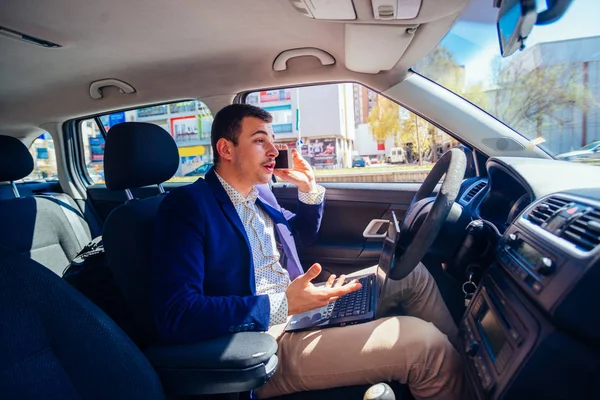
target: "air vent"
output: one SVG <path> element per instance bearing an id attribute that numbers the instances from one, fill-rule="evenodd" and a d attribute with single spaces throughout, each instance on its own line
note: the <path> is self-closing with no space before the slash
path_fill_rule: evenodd
<path id="1" fill-rule="evenodd" d="M 561 236 L 561 237 L 577 246 L 581 250 L 586 251 L 590 251 L 600 244 L 600 209 L 590 208 L 589 212 L 583 214 L 575 219 L 564 231 Z"/>
<path id="2" fill-rule="evenodd" d="M 534 207 L 529 213 L 527 217 L 528 220 L 537 225 L 542 225 L 547 221 L 559 210 L 568 204 L 569 201 L 554 197 L 550 198 L 546 199 L 539 204 Z"/>
<path id="3" fill-rule="evenodd" d="M 464 195 L 463 200 L 463 201 L 467 203 L 471 201 L 476 195 L 486 187 L 487 183 L 484 181 L 480 181 L 474 186 Z"/>

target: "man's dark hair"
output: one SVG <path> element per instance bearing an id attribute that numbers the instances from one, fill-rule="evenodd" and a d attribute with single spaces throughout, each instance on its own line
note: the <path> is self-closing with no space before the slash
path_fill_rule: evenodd
<path id="1" fill-rule="evenodd" d="M 214 165 L 218 165 L 220 158 L 216 146 L 217 141 L 222 138 L 227 139 L 237 146 L 239 136 L 241 132 L 241 124 L 243 119 L 247 117 L 253 117 L 258 118 L 267 123 L 272 123 L 272 117 L 270 113 L 258 107 L 247 104 L 232 104 L 221 109 L 216 115 L 212 124 L 211 137 L 211 143 L 213 151 Z"/>

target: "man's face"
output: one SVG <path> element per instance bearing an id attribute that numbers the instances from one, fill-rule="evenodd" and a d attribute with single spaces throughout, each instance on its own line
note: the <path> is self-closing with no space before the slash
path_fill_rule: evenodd
<path id="1" fill-rule="evenodd" d="M 232 163 L 238 177 L 253 185 L 268 183 L 272 178 L 273 171 L 275 164 L 275 159 L 278 154 L 278 150 L 274 147 L 274 136 L 271 124 L 254 117 L 247 117 L 242 120 L 240 133 L 237 146 L 233 146 L 232 157 Z"/>

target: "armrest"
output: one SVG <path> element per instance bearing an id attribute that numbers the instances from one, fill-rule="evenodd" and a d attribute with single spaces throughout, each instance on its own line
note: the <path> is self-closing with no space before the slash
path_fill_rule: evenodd
<path id="1" fill-rule="evenodd" d="M 277 344 L 274 338 L 267 334 L 255 332 L 243 332 L 206 341 L 188 344 L 166 346 L 162 345 L 151 346 L 144 352 L 161 379 L 167 395 L 193 395 L 238 392 L 252 390 L 265 383 L 273 374 L 277 365 Z"/>

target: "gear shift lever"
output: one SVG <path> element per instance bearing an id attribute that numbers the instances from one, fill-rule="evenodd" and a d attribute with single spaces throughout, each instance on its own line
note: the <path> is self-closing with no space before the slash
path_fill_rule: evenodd
<path id="1" fill-rule="evenodd" d="M 395 400 L 396 398 L 394 393 L 390 386 L 385 383 L 378 383 L 378 384 L 371 386 L 364 395 L 363 400 Z"/>

